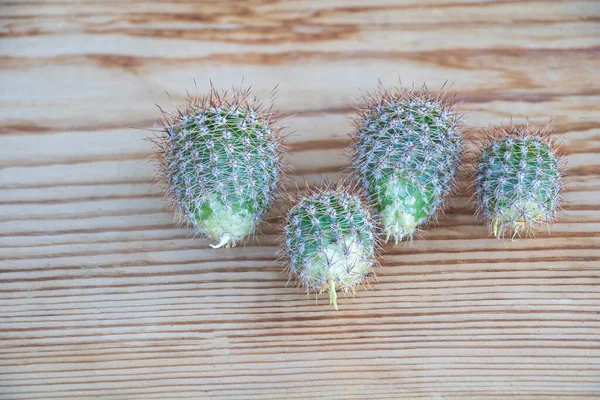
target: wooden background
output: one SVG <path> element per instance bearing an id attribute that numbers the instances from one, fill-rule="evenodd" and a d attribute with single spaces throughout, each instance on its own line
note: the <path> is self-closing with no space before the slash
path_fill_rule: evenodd
<path id="1" fill-rule="evenodd" d="M 346 1 L 136 1 L 1 1 L 0 7 L 0 399 L 548 399 L 600 398 L 600 3 L 596 1 L 474 1 L 470 0 Z M 277 104 L 295 133 L 288 138 L 296 180 L 317 181 L 322 173 L 335 179 L 345 162 L 340 154 L 347 145 L 349 103 L 380 80 L 385 84 L 426 82 L 435 90 L 450 80 L 472 127 L 528 118 L 546 123 L 550 117 L 569 160 L 565 213 L 551 231 L 529 240 L 501 241 L 489 238 L 485 227 L 476 223 L 463 191 L 440 223 L 409 245 L 386 245 L 378 282 L 352 299 L 341 299 L 339 312 L 288 287 L 275 258 L 277 232 L 268 226 L 258 242 L 227 251 L 212 251 L 204 239 L 192 239 L 190 229 L 177 229 L 156 192 L 151 192 L 148 131 L 160 115 L 155 103 L 170 109 L 184 101 L 186 89 L 206 90 L 210 80 L 224 89 L 243 79 L 261 96 L 279 84 Z"/>

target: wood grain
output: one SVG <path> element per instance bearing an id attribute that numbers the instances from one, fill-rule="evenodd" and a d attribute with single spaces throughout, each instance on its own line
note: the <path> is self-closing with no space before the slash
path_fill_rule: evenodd
<path id="1" fill-rule="evenodd" d="M 353 0 L 349 1 L 190 1 L 13 0 L 0 2 L 0 374 L 0 399 L 600 399 L 600 4 L 596 1 Z M 335 179 L 346 162 L 341 154 L 348 144 L 350 103 L 364 90 L 374 89 L 379 78 L 386 85 L 396 84 L 399 76 L 405 84 L 426 82 L 433 90 L 450 81 L 472 130 L 466 134 L 470 145 L 478 140 L 477 129 L 491 123 L 532 120 L 552 123 L 567 155 L 569 169 L 565 211 L 551 231 L 529 240 L 500 241 L 489 238 L 485 227 L 477 224 L 464 189 L 438 224 L 408 245 L 385 246 L 377 284 L 353 298 L 341 299 L 339 313 L 288 286 L 275 259 L 277 218 L 272 218 L 260 237 L 246 246 L 225 251 L 207 250 L 207 240 L 193 238 L 189 229 L 178 229 L 148 180 L 153 168 L 147 161 L 151 146 L 143 140 L 159 116 L 155 103 L 170 109 L 185 99 L 187 89 L 205 91 L 211 79 L 220 88 L 246 81 L 260 97 L 279 84 L 277 106 L 287 115 L 294 179 L 316 181 L 322 174 Z"/>

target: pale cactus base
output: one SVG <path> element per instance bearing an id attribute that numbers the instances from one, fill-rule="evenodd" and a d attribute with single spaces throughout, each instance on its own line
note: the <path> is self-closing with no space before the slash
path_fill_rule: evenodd
<path id="1" fill-rule="evenodd" d="M 338 309 L 336 289 L 346 293 L 354 293 L 354 288 L 357 281 L 361 281 L 369 269 L 372 265 L 372 261 L 364 256 L 365 250 L 357 236 L 350 236 L 342 243 L 331 243 L 324 247 L 323 251 L 307 266 L 306 273 L 307 280 L 311 285 L 321 288 L 319 294 L 328 290 L 330 303 L 336 310 Z"/>
<path id="2" fill-rule="evenodd" d="M 380 204 L 385 204 L 380 212 L 381 223 L 386 237 L 386 242 L 392 237 L 396 245 L 397 243 L 405 238 L 411 238 L 417 227 L 427 219 L 427 214 L 423 208 L 425 202 L 417 187 L 402 179 L 397 179 L 389 182 L 386 188 L 384 196 L 380 201 Z"/>
<path id="3" fill-rule="evenodd" d="M 213 198 L 209 198 L 206 203 L 212 212 L 207 218 L 195 221 L 198 229 L 202 233 L 211 238 L 220 242 L 215 245 L 211 245 L 212 248 L 229 247 L 235 247 L 237 242 L 241 240 L 252 232 L 253 226 L 253 214 L 247 209 L 236 210 L 226 209 L 221 202 Z"/>
<path id="4" fill-rule="evenodd" d="M 495 216 L 492 220 L 491 225 L 491 231 L 497 238 L 501 238 L 506 232 L 512 232 L 513 238 L 522 234 L 529 235 L 533 229 L 531 221 L 535 221 L 534 223 L 544 223 L 544 213 L 540 211 L 540 210 L 536 203 L 529 201 L 524 201 L 514 205 L 512 208 L 503 214 Z"/>
<path id="5" fill-rule="evenodd" d="M 394 240 L 395 244 L 407 237 L 411 237 L 417 227 L 421 222 L 421 220 L 416 220 L 414 216 L 414 210 L 408 210 L 405 203 L 400 200 L 395 200 L 393 204 L 384 208 L 381 213 L 381 221 L 384 228 L 386 243 L 391 238 Z"/>

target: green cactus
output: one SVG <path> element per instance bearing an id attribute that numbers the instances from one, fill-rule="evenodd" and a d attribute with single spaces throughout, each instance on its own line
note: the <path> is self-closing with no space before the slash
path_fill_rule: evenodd
<path id="1" fill-rule="evenodd" d="M 369 208 L 358 195 L 354 194 L 340 184 L 336 185 L 325 184 L 323 188 L 312 190 L 289 210 L 284 228 L 285 244 L 283 251 L 284 255 L 289 261 L 289 270 L 299 283 L 308 293 L 315 292 L 319 294 L 325 291 L 329 292 L 329 302 L 337 309 L 337 291 L 354 294 L 356 286 L 364 282 L 372 273 L 372 269 L 376 263 L 376 253 L 378 246 L 375 224 Z"/>
<path id="2" fill-rule="evenodd" d="M 219 93 L 213 87 L 207 96 L 192 98 L 174 115 L 166 115 L 163 123 L 165 134 L 152 140 L 158 145 L 157 157 L 159 168 L 158 174 L 162 177 L 165 184 L 165 196 L 176 211 L 178 221 L 190 223 L 197 232 L 219 242 L 212 248 L 235 246 L 237 242 L 254 232 L 274 199 L 282 178 L 282 154 L 283 150 L 276 112 L 272 111 L 271 105 L 265 107 L 255 99 L 249 101 L 249 90 L 234 89 L 231 94 L 225 92 Z"/>
<path id="3" fill-rule="evenodd" d="M 396 88 L 387 90 L 380 86 L 374 94 L 369 94 L 356 106 L 358 116 L 354 119 L 353 152 L 351 159 L 354 178 L 363 186 L 379 213 L 382 227 L 386 236 L 386 242 L 392 237 L 396 243 L 405 238 L 411 239 L 417 227 L 426 223 L 442 209 L 445 201 L 452 190 L 462 150 L 461 135 L 462 117 L 456 113 L 455 104 L 448 101 L 441 95 L 433 95 L 425 89 L 418 91 Z"/>
<path id="4" fill-rule="evenodd" d="M 532 125 L 518 127 L 512 125 L 507 128 L 501 127 L 492 127 L 490 140 L 481 151 L 473 176 L 478 213 L 490 224 L 491 233 L 498 238 L 508 235 L 514 236 L 527 236 L 533 233 L 536 225 L 543 223 L 549 224 L 554 220 L 560 206 L 563 175 L 561 159 L 544 127 Z"/>

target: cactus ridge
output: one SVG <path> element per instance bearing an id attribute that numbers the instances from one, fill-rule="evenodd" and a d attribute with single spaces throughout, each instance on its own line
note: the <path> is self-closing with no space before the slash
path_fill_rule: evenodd
<path id="1" fill-rule="evenodd" d="M 417 227 L 431 220 L 442 210 L 448 195 L 452 192 L 462 151 L 461 129 L 463 124 L 462 115 L 457 114 L 455 103 L 447 100 L 444 94 L 433 94 L 424 89 L 417 91 L 399 88 L 385 89 L 380 85 L 375 93 L 369 94 L 356 105 L 357 116 L 353 121 L 355 128 L 352 143 L 353 152 L 350 156 L 354 178 L 363 186 L 380 215 L 382 227 L 386 234 L 386 242 L 391 236 L 396 243 L 404 238 L 411 239 Z"/>
<path id="2" fill-rule="evenodd" d="M 333 184 L 325 183 L 321 188 L 309 190 L 308 194 L 296 200 L 295 204 L 289 209 L 284 226 L 284 244 L 281 255 L 288 261 L 288 270 L 306 292 L 319 294 L 325 291 L 329 293 L 330 303 L 337 309 L 337 291 L 354 294 L 358 285 L 367 283 L 367 278 L 373 275 L 373 267 L 377 265 L 376 256 L 379 246 L 376 223 L 373 219 L 370 206 L 364 202 L 360 195 L 350 188 L 344 187 L 343 183 Z"/>
<path id="3" fill-rule="evenodd" d="M 549 224 L 553 222 L 560 208 L 563 185 L 563 163 L 554 142 L 550 137 L 546 127 L 533 124 L 529 124 L 525 126 L 491 127 L 490 139 L 481 150 L 473 175 L 473 184 L 475 188 L 476 207 L 479 215 L 490 224 L 490 232 L 499 238 L 508 235 L 513 236 L 528 236 L 534 233 L 536 225 L 544 223 Z"/>
<path id="4" fill-rule="evenodd" d="M 178 222 L 191 224 L 200 234 L 221 242 L 216 247 L 233 245 L 255 231 L 276 196 L 282 180 L 282 172 L 286 166 L 282 160 L 283 149 L 281 129 L 277 124 L 278 115 L 272 108 L 272 104 L 264 106 L 256 98 L 249 100 L 250 90 L 234 89 L 232 93 L 219 92 L 212 87 L 207 96 L 190 97 L 187 103 L 174 114 L 163 113 L 164 134 L 154 139 L 159 149 L 156 155 L 159 166 L 158 174 L 164 184 L 164 195 L 176 212 Z"/>

